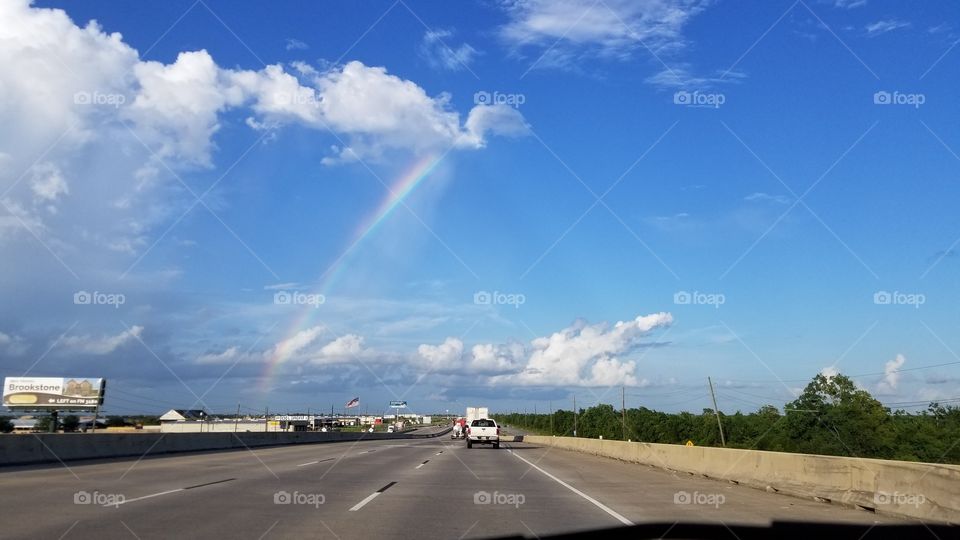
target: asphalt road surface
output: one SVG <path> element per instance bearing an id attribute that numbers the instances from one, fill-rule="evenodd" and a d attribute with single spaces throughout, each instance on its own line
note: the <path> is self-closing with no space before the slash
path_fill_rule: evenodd
<path id="1" fill-rule="evenodd" d="M 0 500 L 5 518 L 0 536 L 7 538 L 119 538 L 334 538 L 349 539 L 410 538 L 473 538 L 518 534 L 533 537 L 547 534 L 612 527 L 624 523 L 687 521 L 732 524 L 765 524 L 772 520 L 803 520 L 848 523 L 900 523 L 904 521 L 857 510 L 779 495 L 736 485 L 602 458 L 522 443 L 504 443 L 499 451 L 485 445 L 470 449 L 446 436 L 432 439 L 369 441 L 280 447 L 252 450 L 167 456 L 140 460 L 119 460 L 0 469 Z"/>

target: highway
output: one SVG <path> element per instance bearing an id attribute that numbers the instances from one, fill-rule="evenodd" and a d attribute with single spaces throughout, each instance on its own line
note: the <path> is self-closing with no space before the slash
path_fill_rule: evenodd
<path id="1" fill-rule="evenodd" d="M 901 523 L 905 521 L 844 507 L 789 497 L 728 483 L 576 453 L 513 442 L 503 444 L 499 451 L 487 446 L 469 448 L 445 435 L 438 438 L 302 445 L 235 451 L 0 469 L 5 538 L 229 538 L 242 539 L 306 537 L 351 539 L 406 538 L 473 538 L 506 535 L 542 536 L 546 534 L 613 527 L 621 524 L 677 521 L 734 524 L 765 524 L 774 519 L 847 523 Z"/>

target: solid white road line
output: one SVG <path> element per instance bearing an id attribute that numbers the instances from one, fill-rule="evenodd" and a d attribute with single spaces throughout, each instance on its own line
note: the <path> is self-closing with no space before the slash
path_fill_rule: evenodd
<path id="1" fill-rule="evenodd" d="M 380 492 L 374 492 L 361 501 L 351 508 L 350 507 L 349 511 L 357 511 L 359 510 L 368 503 L 379 495 L 380 495 Z"/>
<path id="2" fill-rule="evenodd" d="M 606 506 L 600 502 L 570 485 L 531 462 L 512 451 L 513 450 L 507 450 L 516 457 L 542 473 L 593 504 L 624 524 L 630 526 L 635 524 L 615 511 Z"/>
<path id="3" fill-rule="evenodd" d="M 314 461 L 297 465 L 297 467 L 307 466 L 310 465 L 319 463 L 319 460 L 315 461 Z"/>
<path id="4" fill-rule="evenodd" d="M 118 507 L 120 505 L 141 500 L 147 499 L 164 495 L 181 491 L 185 490 L 182 488 L 175 489 L 166 491 L 144 496 L 131 499 L 125 499 L 122 501 L 112 504 L 106 504 L 102 506 L 109 507 L 114 506 Z"/>

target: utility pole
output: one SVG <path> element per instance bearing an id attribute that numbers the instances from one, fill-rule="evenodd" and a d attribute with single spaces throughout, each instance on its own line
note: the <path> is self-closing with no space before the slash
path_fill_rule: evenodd
<path id="1" fill-rule="evenodd" d="M 625 407 L 625 389 L 623 385 L 621 388 L 621 401 L 622 421 L 622 425 L 623 433 L 622 440 L 626 440 L 626 430 Z"/>
<path id="2" fill-rule="evenodd" d="M 550 415 L 550 434 L 554 436 L 554 421 L 553 419 L 554 417 L 552 405 L 552 400 L 549 401 Z"/>
<path id="3" fill-rule="evenodd" d="M 235 433 L 237 432 L 238 428 L 239 419 L 240 415 L 240 410 L 241 406 L 238 402 L 237 413 L 235 420 Z"/>
<path id="4" fill-rule="evenodd" d="M 269 431 L 268 430 L 269 422 L 269 407 L 265 407 L 265 432 Z"/>
<path id="5" fill-rule="evenodd" d="M 712 380 L 708 375 L 708 382 L 709 386 L 715 414 L 718 424 L 722 446 L 725 447 L 725 440 L 722 425 L 720 418 L 712 382 Z"/>
<path id="6" fill-rule="evenodd" d="M 574 394 L 573 398 L 574 418 L 574 427 L 573 434 L 575 438 L 577 435 L 577 416 L 578 412 L 576 404 L 576 397 Z"/>

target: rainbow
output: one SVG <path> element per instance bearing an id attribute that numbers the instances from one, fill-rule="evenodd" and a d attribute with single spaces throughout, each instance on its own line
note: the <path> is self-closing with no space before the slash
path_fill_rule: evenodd
<path id="1" fill-rule="evenodd" d="M 360 222 L 353 233 L 348 247 L 320 277 L 320 282 L 316 290 L 321 294 L 326 295 L 333 285 L 342 274 L 347 266 L 356 247 L 373 234 L 398 206 L 431 174 L 442 159 L 443 155 L 429 154 L 416 162 L 390 186 L 388 196 L 378 205 L 376 209 Z M 290 346 L 279 345 L 269 353 L 261 380 L 261 389 L 266 392 L 278 368 L 291 354 Z M 318 310 L 310 305 L 304 305 L 286 332 L 282 344 L 287 342 L 309 326 Z"/>

